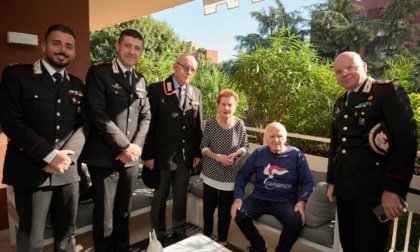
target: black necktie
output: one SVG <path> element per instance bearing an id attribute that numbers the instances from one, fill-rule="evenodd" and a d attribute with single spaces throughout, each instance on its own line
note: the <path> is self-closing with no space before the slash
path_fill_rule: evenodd
<path id="1" fill-rule="evenodd" d="M 352 99 L 354 99 L 355 94 L 357 93 L 355 92 L 349 92 L 347 96 L 346 105 L 347 107 L 349 103 Z"/>
<path id="2" fill-rule="evenodd" d="M 57 85 L 61 84 L 62 80 L 62 74 L 58 72 L 57 72 L 53 74 L 54 79 L 55 77 L 55 82 Z"/>
<path id="3" fill-rule="evenodd" d="M 126 71 L 125 74 L 126 78 L 130 85 L 131 87 L 132 83 L 131 73 L 132 75 L 131 71 Z"/>

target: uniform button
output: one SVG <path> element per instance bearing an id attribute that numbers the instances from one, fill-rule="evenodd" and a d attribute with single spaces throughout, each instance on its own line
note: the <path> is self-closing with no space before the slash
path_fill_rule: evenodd
<path id="1" fill-rule="evenodd" d="M 58 131 L 60 129 L 60 125 L 57 125 L 56 128 Z"/>
<path id="2" fill-rule="evenodd" d="M 347 119 L 348 117 L 347 113 L 346 115 L 345 113 L 344 118 Z"/>
<path id="3" fill-rule="evenodd" d="M 38 98 L 38 95 L 34 95 L 34 98 Z"/>
<path id="4" fill-rule="evenodd" d="M 130 97 L 133 98 L 133 95 L 131 93 Z"/>
<path id="5" fill-rule="evenodd" d="M 129 109 L 130 110 L 133 108 L 130 106 Z"/>
<path id="6" fill-rule="evenodd" d="M 127 135 L 131 134 L 129 133 L 131 132 L 127 131 Z"/>
<path id="7" fill-rule="evenodd" d="M 55 139 L 55 143 L 58 143 L 59 141 L 59 139 Z"/>
<path id="8" fill-rule="evenodd" d="M 185 140 L 182 140 L 182 143 L 185 143 Z"/>
<path id="9" fill-rule="evenodd" d="M 346 154 L 346 150 L 344 148 L 342 151 L 342 154 Z"/>
<path id="10" fill-rule="evenodd" d="M 184 113 L 183 111 L 183 115 L 186 115 L 185 111 Z"/>
<path id="11" fill-rule="evenodd" d="M 343 128 L 344 132 L 345 131 L 348 129 L 345 125 Z"/>
<path id="12" fill-rule="evenodd" d="M 57 116 L 59 117 L 61 115 L 60 112 L 57 112 Z"/>
<path id="13" fill-rule="evenodd" d="M 379 166 L 379 162 L 376 162 L 376 165 Z"/>
<path id="14" fill-rule="evenodd" d="M 184 129 L 187 127 L 183 126 L 183 130 Z"/>
<path id="15" fill-rule="evenodd" d="M 130 119 L 129 117 L 128 122 L 131 122 L 131 118 Z"/>
<path id="16" fill-rule="evenodd" d="M 118 94 L 118 91 L 115 91 L 115 94 Z"/>
<path id="17" fill-rule="evenodd" d="M 347 139 L 346 138 L 342 138 L 342 142 L 346 142 Z"/>
<path id="18" fill-rule="evenodd" d="M 61 99 L 59 99 L 58 98 L 57 103 L 61 103 Z"/>
<path id="19" fill-rule="evenodd" d="M 366 112 L 361 112 L 361 115 L 364 115 L 365 113 Z"/>

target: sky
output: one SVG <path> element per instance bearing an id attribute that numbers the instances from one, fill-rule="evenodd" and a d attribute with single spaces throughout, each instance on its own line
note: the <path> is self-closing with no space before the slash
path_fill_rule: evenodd
<path id="1" fill-rule="evenodd" d="M 165 21 L 174 31 L 180 39 L 187 42 L 192 41 L 196 42 L 197 48 L 203 48 L 218 51 L 218 61 L 220 62 L 234 58 L 234 56 L 237 52 L 233 49 L 238 45 L 234 37 L 238 35 L 245 36 L 251 33 L 257 33 L 258 22 L 250 16 L 250 12 L 255 11 L 259 11 L 270 6 L 277 6 L 274 0 L 266 0 L 256 3 L 252 3 L 252 0 L 239 0 L 239 7 L 228 10 L 226 4 L 217 5 L 217 12 L 209 15 L 204 15 L 203 0 L 196 0 L 191 2 L 153 14 L 152 16 L 158 20 Z M 304 11 L 302 7 L 320 2 L 320 0 L 282 0 L 283 6 L 284 4 L 287 13 L 296 10 Z"/>

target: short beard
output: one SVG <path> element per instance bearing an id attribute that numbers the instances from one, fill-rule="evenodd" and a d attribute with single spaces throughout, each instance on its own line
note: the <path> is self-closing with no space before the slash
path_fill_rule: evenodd
<path id="1" fill-rule="evenodd" d="M 67 61 L 66 63 L 57 62 L 55 61 L 51 58 L 47 56 L 45 58 L 48 63 L 52 66 L 58 69 L 61 69 L 66 67 L 70 62 L 71 61 Z M 64 57 L 70 58 L 67 55 Z"/>

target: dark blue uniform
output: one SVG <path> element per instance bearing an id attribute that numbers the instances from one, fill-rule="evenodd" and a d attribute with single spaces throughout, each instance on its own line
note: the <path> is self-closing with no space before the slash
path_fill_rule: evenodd
<path id="1" fill-rule="evenodd" d="M 128 251 L 129 243 L 129 229 L 128 225 L 131 209 L 131 202 L 135 184 L 139 174 L 139 160 L 129 164 L 125 164 L 116 158 L 124 148 L 130 144 L 135 144 L 142 148 L 148 131 L 150 120 L 150 110 L 146 88 L 146 80 L 139 72 L 133 71 L 131 86 L 118 64 L 115 58 L 112 63 L 98 64 L 90 67 L 86 79 L 86 107 L 87 113 L 93 127 L 89 138 L 86 144 L 86 162 L 91 173 L 94 202 L 93 236 L 95 251 Z"/>
<path id="2" fill-rule="evenodd" d="M 378 221 L 372 211 L 375 206 L 381 203 L 381 197 L 384 190 L 396 193 L 405 198 L 412 178 L 417 147 L 416 127 L 413 113 L 408 96 L 402 87 L 393 81 L 381 82 L 368 78 L 346 105 L 346 94 L 339 98 L 336 102 L 334 108 L 327 178 L 327 182 L 334 185 L 334 194 L 337 199 L 339 214 L 339 223 L 354 222 L 354 218 L 346 218 L 342 216 L 357 215 L 357 211 L 366 212 L 367 219 L 359 220 L 365 223 L 365 229 L 360 231 L 348 230 L 348 235 L 340 230 L 341 241 L 348 239 L 355 233 L 361 236 L 360 240 L 366 240 L 367 234 L 378 234 L 377 240 L 379 244 L 386 244 L 382 240 L 387 238 L 389 222 L 384 224 Z M 376 251 L 374 247 L 365 250 L 361 244 L 350 244 L 354 241 L 349 241 L 350 246 L 354 246 L 355 251 Z M 346 211 L 340 214 L 341 209 Z"/>
<path id="3" fill-rule="evenodd" d="M 171 76 L 164 81 L 156 83 L 149 86 L 148 92 L 151 108 L 152 119 L 142 156 L 143 160 L 155 159 L 154 169 L 159 169 L 160 175 L 160 182 L 155 190 L 152 205 L 151 220 L 152 218 L 152 226 L 156 231 L 158 238 L 162 238 L 166 230 L 166 220 L 165 215 L 166 203 L 172 183 L 173 207 L 173 220 L 174 234 L 185 236 L 186 214 L 186 202 L 190 169 L 192 169 L 194 157 L 201 158 L 202 156 L 199 146 L 201 141 L 202 132 L 201 128 L 202 116 L 202 109 L 201 94 L 200 90 L 190 84 L 186 84 L 186 89 L 185 108 L 181 107 L 173 82 L 173 77 Z"/>
<path id="4" fill-rule="evenodd" d="M 42 245 L 45 222 L 48 212 L 44 210 L 51 207 L 52 219 L 56 246 L 73 249 L 75 245 L 75 222 L 77 210 L 78 194 L 78 182 L 80 178 L 78 174 L 76 164 L 83 147 L 89 129 L 87 120 L 82 111 L 82 101 L 84 86 L 83 82 L 71 75 L 65 76 L 61 85 L 57 85 L 40 60 L 32 65 L 15 65 L 6 67 L 3 72 L 0 88 L 0 121 L 3 131 L 10 139 L 5 158 L 3 177 L 3 183 L 14 186 L 15 192 L 16 207 L 20 218 L 19 223 L 19 237 L 22 251 L 36 250 L 38 246 Z M 71 150 L 76 153 L 69 156 L 74 163 L 62 174 L 51 174 L 42 170 L 47 164 L 43 159 L 54 150 Z"/>

